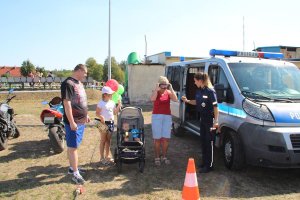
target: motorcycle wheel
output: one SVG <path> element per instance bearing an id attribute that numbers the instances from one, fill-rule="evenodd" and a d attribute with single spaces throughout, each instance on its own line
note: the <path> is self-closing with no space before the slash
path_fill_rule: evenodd
<path id="1" fill-rule="evenodd" d="M 64 147 L 65 139 L 59 135 L 59 131 L 60 131 L 58 127 L 56 126 L 54 126 L 49 128 L 49 136 L 48 134 L 50 141 L 50 143 L 52 147 L 54 152 L 58 154 L 59 153 L 63 152 L 64 151 Z"/>
<path id="2" fill-rule="evenodd" d="M 13 138 L 18 138 L 20 135 L 19 129 L 17 127 L 14 123 L 11 125 L 15 127 L 13 128 L 15 131 L 13 135 Z"/>
<path id="3" fill-rule="evenodd" d="M 3 134 L 5 133 L 0 133 L 0 151 L 5 150 L 7 146 L 7 137 Z"/>

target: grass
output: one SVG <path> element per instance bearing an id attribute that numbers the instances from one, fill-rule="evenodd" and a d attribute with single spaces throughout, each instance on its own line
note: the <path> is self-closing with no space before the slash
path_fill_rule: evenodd
<path id="1" fill-rule="evenodd" d="M 22 137 L 9 141 L 9 148 L 5 151 L 0 152 L 0 168 L 12 168 L 9 173 L 2 171 L 0 173 L 0 185 L 6 187 L 0 187 L 0 198 L 29 199 L 68 199 L 72 198 L 75 185 L 70 181 L 71 177 L 66 175 L 68 164 L 66 152 L 56 155 L 50 150 L 47 134 L 42 126 L 36 126 L 30 127 L 29 124 L 41 125 L 38 118 L 40 113 L 47 106 L 40 103 L 45 100 L 49 100 L 60 93 L 54 92 L 41 94 L 31 93 L 21 94 L 17 93 L 17 97 L 10 104 L 18 114 L 16 120 L 20 127 Z M 123 165 L 123 173 L 118 176 L 115 166 L 108 167 L 98 166 L 99 154 L 98 146 L 99 144 L 99 134 L 96 128 L 92 127 L 88 127 L 85 133 L 85 137 L 82 145 L 79 150 L 80 164 L 89 171 L 85 177 L 88 181 L 85 187 L 86 191 L 84 198 L 89 199 L 106 198 L 127 199 L 132 196 L 135 199 L 157 199 L 161 192 L 161 188 L 164 182 L 167 183 L 163 175 L 156 170 L 155 172 L 156 176 L 152 176 L 153 171 L 148 172 L 147 167 L 144 174 L 138 173 L 138 164 Z M 101 96 L 99 91 L 87 90 L 90 117 L 94 117 L 96 105 Z M 172 199 L 176 196 L 180 195 L 180 190 L 182 186 L 178 183 L 178 187 L 175 191 L 173 187 L 167 187 L 170 192 L 163 198 Z M 149 107 L 143 107 L 145 111 L 145 130 L 150 133 L 149 118 L 151 114 Z M 146 151 L 149 156 L 146 161 L 148 166 L 154 167 L 152 163 L 150 147 Z M 147 136 L 147 143 L 151 144 L 151 138 Z M 114 138 L 112 146 L 112 150 L 116 146 Z M 167 177 L 176 175 L 169 172 Z M 184 176 L 183 172 L 180 176 Z"/>
<path id="2" fill-rule="evenodd" d="M 44 106 L 40 102 L 51 99 L 56 93 L 34 94 L 18 94 L 11 104 L 17 113 L 16 120 L 21 132 L 21 137 L 9 141 L 8 149 L 0 152 L 0 199 L 72 199 L 76 187 L 71 181 L 71 177 L 67 175 L 68 163 L 66 152 L 55 155 L 50 148 L 47 133 L 39 121 L 39 115 Z M 151 135 L 151 107 L 142 106 L 145 120 L 146 150 L 146 165 L 144 174 L 138 172 L 138 164 L 124 164 L 122 173 L 118 174 L 115 166 L 105 167 L 99 165 L 99 134 L 95 127 L 90 126 L 86 130 L 83 142 L 79 149 L 80 165 L 87 169 L 85 189 L 85 193 L 78 199 L 144 199 L 148 200 L 165 199 L 181 199 L 181 191 L 183 186 L 188 158 L 193 157 L 198 163 L 200 152 L 199 138 L 189 134 L 182 138 L 172 137 L 170 143 L 169 154 L 172 164 L 168 166 L 164 165 L 158 167 L 153 164 L 153 149 Z M 300 170 L 280 170 L 250 167 L 238 172 L 229 171 L 223 165 L 220 151 L 216 151 L 216 170 L 208 174 L 197 174 L 200 191 L 201 199 L 300 199 L 300 190 L 298 186 L 300 181 Z M 100 91 L 87 90 L 89 102 L 90 115 L 94 115 L 96 103 L 100 100 Z M 112 143 L 112 150 L 116 147 L 115 134 Z"/>

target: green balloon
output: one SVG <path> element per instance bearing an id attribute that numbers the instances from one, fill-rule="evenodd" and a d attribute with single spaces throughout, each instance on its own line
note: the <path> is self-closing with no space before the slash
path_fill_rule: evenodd
<path id="1" fill-rule="evenodd" d="M 119 83 L 117 93 L 121 95 L 124 93 L 124 87 L 120 84 Z"/>
<path id="2" fill-rule="evenodd" d="M 113 93 L 112 97 L 112 101 L 113 101 L 117 104 L 118 103 L 119 95 L 116 91 L 115 93 Z"/>

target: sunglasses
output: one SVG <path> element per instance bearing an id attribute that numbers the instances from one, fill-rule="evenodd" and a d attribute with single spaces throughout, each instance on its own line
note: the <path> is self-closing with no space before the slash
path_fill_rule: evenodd
<path id="1" fill-rule="evenodd" d="M 169 84 L 159 84 L 159 87 L 162 89 L 167 89 L 169 86 Z"/>

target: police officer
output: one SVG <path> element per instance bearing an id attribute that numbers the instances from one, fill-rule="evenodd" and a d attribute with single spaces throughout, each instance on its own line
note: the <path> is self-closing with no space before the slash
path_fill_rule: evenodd
<path id="1" fill-rule="evenodd" d="M 210 172 L 213 168 L 213 144 L 215 131 L 218 127 L 218 111 L 216 95 L 214 90 L 209 79 L 208 74 L 200 72 L 194 75 L 194 82 L 198 89 L 196 90 L 195 100 L 189 100 L 184 96 L 181 98 L 183 102 L 193 105 L 196 105 L 197 110 L 200 114 L 200 132 L 202 143 L 202 162 L 199 172 L 202 173 L 206 173 Z"/>

